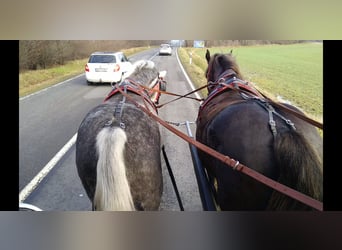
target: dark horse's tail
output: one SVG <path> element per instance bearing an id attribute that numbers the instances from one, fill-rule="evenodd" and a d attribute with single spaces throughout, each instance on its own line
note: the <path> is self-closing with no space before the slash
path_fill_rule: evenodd
<path id="1" fill-rule="evenodd" d="M 293 129 L 288 131 L 277 134 L 274 141 L 274 150 L 276 163 L 279 167 L 280 175 L 278 181 L 283 184 L 311 197 L 322 202 L 323 198 L 323 175 L 322 162 L 317 153 L 303 136 Z M 312 208 L 304 204 L 276 191 L 274 191 L 269 202 L 268 209 L 275 210 L 311 210 Z"/>
<path id="2" fill-rule="evenodd" d="M 127 140 L 125 131 L 118 127 L 106 127 L 101 130 L 97 136 L 97 148 L 98 156 L 96 189 L 94 199 L 94 207 L 98 210 L 130 211 L 135 210 L 129 184 L 126 175 L 126 170 L 124 158 L 124 148 Z"/>

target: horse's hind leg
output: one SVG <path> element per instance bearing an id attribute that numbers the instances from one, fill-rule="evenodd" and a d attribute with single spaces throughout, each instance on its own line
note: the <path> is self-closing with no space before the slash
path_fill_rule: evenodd
<path id="1" fill-rule="evenodd" d="M 217 181 L 216 177 L 215 177 L 211 174 L 210 174 L 207 172 L 208 179 L 211 191 L 212 195 L 213 194 L 215 201 L 217 201 Z"/>

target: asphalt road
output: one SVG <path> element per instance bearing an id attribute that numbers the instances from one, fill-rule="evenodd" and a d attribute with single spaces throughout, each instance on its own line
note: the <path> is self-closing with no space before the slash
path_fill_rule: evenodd
<path id="1" fill-rule="evenodd" d="M 32 204 L 46 211 L 91 211 L 91 205 L 78 177 L 75 162 L 75 147 L 74 143 L 78 127 L 87 112 L 93 107 L 102 102 L 111 89 L 110 85 L 87 86 L 84 74 L 37 93 L 19 100 L 19 190 L 29 190 L 23 202 Z M 162 141 L 173 172 L 185 211 L 203 211 L 188 143 L 160 125 Z M 158 56 L 156 48 L 151 50 L 139 53 L 129 58 L 133 62 L 140 59 L 150 59 L 155 62 L 158 70 L 166 70 L 167 91 L 182 94 L 188 93 L 192 90 L 188 81 L 183 72 L 175 50 L 172 56 Z M 159 109 L 159 114 L 162 119 L 176 123 L 192 122 L 196 119 L 199 103 L 190 99 L 181 99 L 170 103 Z M 160 211 L 180 211 L 179 206 L 162 153 L 162 161 L 164 188 Z M 160 99 L 160 104 L 175 98 L 174 96 L 162 95 Z M 182 132 L 187 133 L 186 126 L 176 126 Z M 195 125 L 191 124 L 192 135 L 195 133 Z M 36 177 L 40 177 L 38 182 L 32 182 Z"/>

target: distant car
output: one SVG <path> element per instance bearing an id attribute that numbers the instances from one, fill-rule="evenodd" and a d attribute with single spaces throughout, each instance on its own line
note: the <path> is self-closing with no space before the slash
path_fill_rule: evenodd
<path id="1" fill-rule="evenodd" d="M 90 56 L 86 65 L 85 66 L 85 74 L 88 85 L 95 83 L 115 83 L 120 82 L 123 78 L 125 73 L 131 70 L 133 66 L 131 62 L 127 59 L 126 55 L 122 52 L 93 52 Z"/>
<path id="2" fill-rule="evenodd" d="M 159 55 L 172 55 L 172 50 L 171 45 L 167 44 L 161 44 L 160 47 L 159 51 Z"/>

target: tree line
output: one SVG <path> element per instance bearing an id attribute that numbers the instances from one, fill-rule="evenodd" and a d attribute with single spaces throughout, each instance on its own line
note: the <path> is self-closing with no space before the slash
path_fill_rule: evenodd
<path id="1" fill-rule="evenodd" d="M 58 65 L 62 65 L 69 61 L 87 58 L 92 52 L 99 51 L 116 51 L 129 48 L 151 46 L 158 45 L 164 42 L 155 40 L 150 41 L 146 40 L 70 40 L 19 40 L 19 71 L 28 70 L 32 70 L 43 69 Z"/>
<path id="2" fill-rule="evenodd" d="M 170 40 L 19 40 L 19 71 L 43 69 L 58 65 L 62 65 L 69 61 L 87 58 L 93 51 L 116 51 L 136 47 L 158 46 L 162 43 L 170 43 Z M 282 41 L 260 40 L 205 40 L 205 47 L 223 46 L 244 45 L 279 43 L 288 43 L 301 42 L 297 40 Z M 181 40 L 181 45 L 184 46 L 189 47 L 193 46 L 193 40 Z"/>

